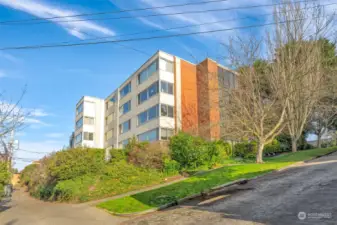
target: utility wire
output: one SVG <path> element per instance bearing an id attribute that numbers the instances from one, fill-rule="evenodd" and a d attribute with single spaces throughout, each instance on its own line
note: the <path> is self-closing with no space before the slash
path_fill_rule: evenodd
<path id="1" fill-rule="evenodd" d="M 280 5 L 288 4 L 288 2 L 281 2 L 283 3 L 266 4 L 262 5 L 258 5 L 244 6 L 227 8 L 217 9 L 202 10 L 192 11 L 179 12 L 173 13 L 153 14 L 149 15 L 131 16 L 118 17 L 108 18 L 89 18 L 85 19 L 67 20 L 47 20 L 38 22 L 26 23 L 0 23 L 0 25 L 32 25 L 48 23 L 71 23 L 75 22 L 92 21 L 112 20 L 127 19 L 140 18 L 144 18 L 162 16 L 182 15 L 189 14 L 195 14 L 209 12 L 215 12 L 226 11 L 242 9 L 247 9 L 263 7 L 268 7 Z M 303 0 L 294 2 L 292 3 L 297 3 L 319 1 L 317 0 Z"/>
<path id="2" fill-rule="evenodd" d="M 13 50 L 34 49 L 50 48 L 63 47 L 77 46 L 94 45 L 100 44 L 117 43 L 126 42 L 141 41 L 170 38 L 176 37 L 189 36 L 193 35 L 202 34 L 221 32 L 236 30 L 253 28 L 260 27 L 269 26 L 279 24 L 283 24 L 289 22 L 294 22 L 303 20 L 305 19 L 298 19 L 296 20 L 291 20 L 283 21 L 275 23 L 276 22 L 270 23 L 260 24 L 245 26 L 234 27 L 232 28 L 220 29 L 205 31 L 201 31 L 186 33 L 181 33 L 169 35 L 156 36 L 140 38 L 133 38 L 127 39 L 113 40 L 94 42 L 75 43 L 71 44 L 67 44 L 45 45 L 34 45 L 26 46 L 8 47 L 0 48 L 0 50 Z"/>
<path id="3" fill-rule="evenodd" d="M 259 18 L 261 17 L 274 15 L 274 13 L 267 13 L 263 14 L 260 14 L 252 16 L 247 16 L 243 17 L 235 18 L 220 20 L 212 22 L 208 22 L 196 24 L 173 27 L 162 29 L 155 29 L 144 31 L 137 32 L 133 33 L 129 33 L 117 35 L 112 35 L 99 37 L 91 38 L 83 40 L 80 40 L 80 42 L 98 40 L 114 38 L 118 37 L 131 36 L 142 34 L 153 33 L 164 31 L 177 30 L 175 29 L 189 28 L 202 26 L 207 25 L 215 24 L 224 22 L 228 22 L 240 20 L 251 19 L 255 17 Z M 74 43 L 74 41 L 66 41 L 68 42 L 50 43 L 53 44 L 57 44 Z M 337 5 L 337 3 L 328 3 L 330 4 L 326 4 L 322 5 L 323 7 L 333 5 Z M 90 36 L 95 36 L 82 31 L 79 31 Z M 314 8 L 316 7 L 308 7 L 304 9 Z M 284 12 L 289 12 L 293 10 L 288 10 Z"/>
<path id="4" fill-rule="evenodd" d="M 151 54 L 142 50 L 135 48 L 131 46 L 118 43 L 115 43 L 115 44 L 125 48 L 127 48 L 137 52 L 143 54 L 147 56 L 151 56 Z M 96 37 L 93 39 L 106 39 L 108 38 L 100 37 L 87 33 L 87 32 L 80 31 L 80 32 L 85 34 L 89 36 Z"/>
<path id="5" fill-rule="evenodd" d="M 66 16 L 59 16 L 51 17 L 39 18 L 20 20 L 14 20 L 0 21 L 0 24 L 14 23 L 27 22 L 32 21 L 47 20 L 65 18 L 70 18 L 82 16 L 92 16 L 110 14 L 114 14 L 127 12 L 142 11 L 157 9 L 169 8 L 174 7 L 180 7 L 193 5 L 197 5 L 213 3 L 229 1 L 227 0 L 213 0 L 209 1 L 193 2 L 181 4 L 176 4 L 163 6 L 151 7 L 142 8 L 134 9 L 117 10 L 113 11 L 108 11 L 92 13 L 88 13 L 78 14 Z"/>
<path id="6" fill-rule="evenodd" d="M 30 153 L 41 154 L 49 154 L 52 152 L 40 152 L 28 150 L 22 149 L 16 149 L 15 152 L 18 151 L 26 152 Z"/>

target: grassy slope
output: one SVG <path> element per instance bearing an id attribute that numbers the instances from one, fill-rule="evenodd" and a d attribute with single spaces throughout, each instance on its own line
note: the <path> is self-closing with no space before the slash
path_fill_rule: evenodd
<path id="1" fill-rule="evenodd" d="M 138 212 L 157 207 L 162 205 L 200 192 L 215 186 L 219 185 L 242 178 L 249 178 L 276 170 L 299 161 L 307 160 L 317 156 L 323 155 L 336 150 L 336 146 L 335 148 L 316 149 L 287 154 L 266 160 L 265 164 L 246 164 L 223 167 L 201 175 L 194 176 L 186 180 L 168 186 L 137 194 L 101 203 L 97 205 L 99 208 L 103 208 L 111 212 L 122 213 L 127 213 Z"/>

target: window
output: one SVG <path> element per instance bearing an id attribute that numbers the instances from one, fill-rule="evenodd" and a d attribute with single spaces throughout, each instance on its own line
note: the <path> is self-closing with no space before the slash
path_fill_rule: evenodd
<path id="1" fill-rule="evenodd" d="M 76 129 L 77 129 L 83 126 L 83 117 L 81 117 L 81 118 L 77 120 L 76 125 Z"/>
<path id="2" fill-rule="evenodd" d="M 147 80 L 152 74 L 158 70 L 158 63 L 156 59 L 152 64 L 141 72 L 139 73 L 138 78 L 138 84 L 140 84 Z"/>
<path id="3" fill-rule="evenodd" d="M 165 81 L 161 81 L 161 92 L 163 92 L 169 94 L 173 94 L 173 84 Z"/>
<path id="4" fill-rule="evenodd" d="M 140 134 L 137 136 L 139 141 L 149 141 L 149 142 L 158 140 L 158 129 L 156 129 Z"/>
<path id="5" fill-rule="evenodd" d="M 174 132 L 173 129 L 163 128 L 161 128 L 161 140 L 169 140 L 169 138 L 173 136 Z"/>
<path id="6" fill-rule="evenodd" d="M 127 95 L 127 94 L 131 92 L 131 80 L 128 84 L 123 87 L 120 91 L 120 98 L 122 98 Z"/>
<path id="7" fill-rule="evenodd" d="M 76 111 L 76 115 L 77 115 L 83 112 L 83 102 L 77 107 Z"/>
<path id="8" fill-rule="evenodd" d="M 105 118 L 106 122 L 106 126 L 107 125 L 112 122 L 113 118 L 113 114 L 111 114 Z"/>
<path id="9" fill-rule="evenodd" d="M 161 104 L 161 116 L 169 117 L 173 118 L 174 116 L 174 111 L 173 106 L 168 105 L 164 104 Z"/>
<path id="10" fill-rule="evenodd" d="M 105 135 L 105 140 L 107 141 L 112 137 L 113 131 L 112 130 L 108 131 Z"/>
<path id="11" fill-rule="evenodd" d="M 165 70 L 163 71 L 172 72 L 173 74 L 174 70 L 174 67 L 173 62 L 167 60 L 162 58 L 160 58 L 160 69 Z"/>
<path id="12" fill-rule="evenodd" d="M 159 109 L 158 105 L 156 105 L 143 112 L 139 114 L 138 115 L 138 126 L 143 124 L 147 122 L 148 121 L 149 121 L 158 117 L 159 113 Z"/>
<path id="13" fill-rule="evenodd" d="M 90 132 L 84 132 L 84 140 L 86 140 L 93 141 L 94 139 L 94 133 Z"/>
<path id="14" fill-rule="evenodd" d="M 218 73 L 219 79 L 223 81 L 224 87 L 229 88 L 235 88 L 235 74 L 223 68 L 219 67 L 218 68 Z"/>
<path id="15" fill-rule="evenodd" d="M 82 133 L 78 133 L 80 134 L 76 135 L 75 140 L 76 145 L 77 144 L 81 142 L 82 140 Z"/>
<path id="16" fill-rule="evenodd" d="M 119 133 L 121 134 L 126 132 L 130 130 L 131 128 L 131 120 L 129 120 L 119 125 Z"/>
<path id="17" fill-rule="evenodd" d="M 129 101 L 122 105 L 119 110 L 120 110 L 120 115 L 122 115 L 130 111 L 131 109 L 131 100 L 129 100 Z"/>
<path id="18" fill-rule="evenodd" d="M 84 124 L 93 125 L 94 125 L 94 118 L 92 117 L 84 117 Z"/>
<path id="19" fill-rule="evenodd" d="M 158 81 L 154 83 L 150 86 L 150 87 L 143 91 L 138 94 L 138 104 L 141 104 L 150 98 L 158 93 L 159 85 Z"/>

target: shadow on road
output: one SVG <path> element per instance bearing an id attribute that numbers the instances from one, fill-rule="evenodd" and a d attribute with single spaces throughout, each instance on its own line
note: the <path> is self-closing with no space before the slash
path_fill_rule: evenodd
<path id="1" fill-rule="evenodd" d="M 333 217 L 327 218 L 337 212 L 337 181 L 337 161 L 326 158 L 318 161 L 309 162 L 286 170 L 272 173 L 242 185 L 236 185 L 210 196 L 198 198 L 185 203 L 177 208 L 186 208 L 203 213 L 215 215 L 232 224 L 304 224 L 335 224 Z M 310 218 L 309 215 L 315 215 L 315 213 L 327 213 L 320 218 Z M 299 212 L 305 212 L 307 217 L 301 221 L 298 216 Z"/>
<path id="2" fill-rule="evenodd" d="M 5 211 L 11 208 L 9 205 L 9 204 L 11 201 L 11 199 L 9 198 L 5 198 L 1 200 L 0 203 L 0 213 Z"/>

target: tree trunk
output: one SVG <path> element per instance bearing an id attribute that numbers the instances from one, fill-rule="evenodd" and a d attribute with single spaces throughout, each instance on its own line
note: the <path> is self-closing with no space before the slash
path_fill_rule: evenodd
<path id="1" fill-rule="evenodd" d="M 297 152 L 297 140 L 294 138 L 292 138 L 292 152 Z"/>
<path id="2" fill-rule="evenodd" d="M 317 135 L 317 147 L 320 148 L 321 148 L 321 135 Z"/>
<path id="3" fill-rule="evenodd" d="M 263 163 L 263 155 L 264 143 L 259 142 L 258 147 L 258 151 L 256 157 L 256 163 Z"/>

